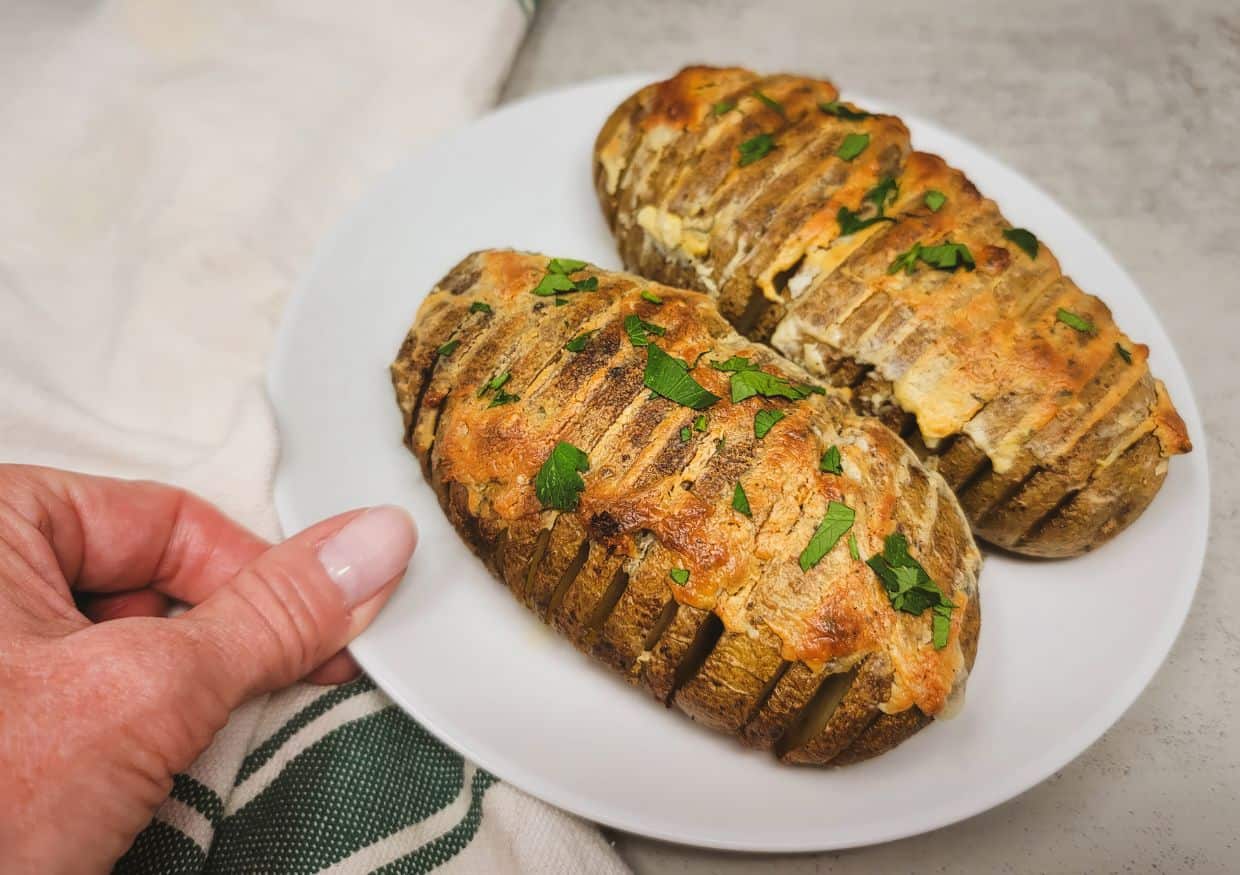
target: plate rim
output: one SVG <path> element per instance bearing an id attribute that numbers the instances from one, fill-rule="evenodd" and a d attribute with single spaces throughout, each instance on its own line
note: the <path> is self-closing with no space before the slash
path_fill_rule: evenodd
<path id="1" fill-rule="evenodd" d="M 986 149 L 934 121 L 863 94 L 849 94 L 849 99 L 902 117 L 914 128 L 926 126 L 946 135 L 978 153 L 1068 215 L 1084 235 L 1090 247 L 1107 258 L 1136 293 L 1162 337 L 1157 357 L 1184 376 L 1184 392 L 1177 392 L 1176 404 L 1186 422 L 1195 429 L 1193 452 L 1203 477 L 1202 516 L 1206 525 L 1195 528 L 1186 555 L 1198 557 L 1190 570 L 1192 581 L 1166 615 L 1161 639 L 1143 651 L 1138 667 L 1127 674 L 1128 681 L 1090 718 L 1066 733 L 1039 758 L 1011 771 L 998 792 L 975 794 L 968 805 L 925 812 L 915 823 L 903 818 L 898 826 L 877 829 L 846 841 L 793 841 L 757 842 L 691 834 L 692 830 L 671 831 L 614 817 L 588 797 L 544 784 L 538 775 L 512 760 L 497 764 L 492 756 L 454 738 L 452 733 L 417 711 L 392 675 L 392 665 L 381 657 L 364 634 L 348 647 L 365 672 L 388 697 L 442 743 L 504 781 L 549 804 L 608 828 L 680 845 L 759 854 L 821 852 L 870 846 L 928 833 L 974 817 L 1026 793 L 1078 758 L 1124 717 L 1166 661 L 1181 633 L 1200 584 L 1210 531 L 1212 495 L 1206 434 L 1191 379 L 1160 317 L 1130 273 L 1083 221 L 1035 182 Z M 278 398 L 293 334 L 309 296 L 309 288 L 329 254 L 361 219 L 369 202 L 380 196 L 387 182 L 401 174 L 437 144 L 483 122 L 520 113 L 541 102 L 552 102 L 577 92 L 600 88 L 635 89 L 667 77 L 667 73 L 624 73 L 595 78 L 534 93 L 491 110 L 419 144 L 366 187 L 323 236 L 285 302 L 267 360 L 264 383 L 278 429 L 281 418 Z M 286 454 L 280 451 L 273 471 L 273 503 L 282 528 L 297 515 L 286 492 L 288 472 Z M 280 429 L 281 450 L 286 439 Z"/>

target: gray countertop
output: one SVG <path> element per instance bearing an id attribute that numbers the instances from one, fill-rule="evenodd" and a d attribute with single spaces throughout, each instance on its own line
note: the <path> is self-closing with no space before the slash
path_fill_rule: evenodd
<path id="1" fill-rule="evenodd" d="M 738 63 L 765 70 L 795 70 L 831 77 L 843 90 L 910 107 L 978 144 L 1036 182 L 1083 220 L 1133 275 L 1166 325 L 1195 386 L 1208 433 L 1191 438 L 1209 452 L 1213 477 L 1211 536 L 1205 570 L 1192 612 L 1166 664 L 1130 711 L 1084 755 L 1041 785 L 984 815 L 927 835 L 867 849 L 822 855 L 764 857 L 708 852 L 616 834 L 616 846 L 638 872 L 748 872 L 760 862 L 776 872 L 1045 871 L 1219 872 L 1240 870 L 1240 738 L 1235 731 L 1240 663 L 1240 552 L 1237 548 L 1240 410 L 1240 305 L 1240 5 L 1235 1 L 1100 2 L 967 0 L 958 2 L 796 0 L 699 2 L 543 0 L 531 35 L 515 63 L 505 99 L 595 77 L 629 71 L 670 70 L 691 62 Z"/>

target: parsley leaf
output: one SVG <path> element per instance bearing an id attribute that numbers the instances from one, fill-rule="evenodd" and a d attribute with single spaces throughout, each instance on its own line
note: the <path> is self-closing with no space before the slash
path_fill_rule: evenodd
<path id="1" fill-rule="evenodd" d="M 754 422 L 754 431 L 756 439 L 763 439 L 777 423 L 788 415 L 784 411 L 769 409 L 760 409 L 755 415 Z"/>
<path id="2" fill-rule="evenodd" d="M 735 486 L 732 501 L 732 508 L 739 513 L 747 517 L 752 517 L 751 509 L 745 492 L 741 483 L 738 481 Z"/>
<path id="3" fill-rule="evenodd" d="M 855 233 L 879 222 L 896 222 L 894 218 L 881 215 L 874 216 L 867 219 L 861 219 L 858 214 L 841 205 L 837 213 L 837 221 L 840 226 L 840 236 L 847 236 Z"/>
<path id="4" fill-rule="evenodd" d="M 950 619 L 954 604 L 931 579 L 923 567 L 909 555 L 907 541 L 903 535 L 896 531 L 885 539 L 883 552 L 865 560 L 881 581 L 894 609 L 918 616 L 928 608 L 932 609 L 932 636 L 934 648 L 940 649 L 946 646 L 950 632 Z"/>
<path id="5" fill-rule="evenodd" d="M 687 585 L 690 578 L 690 573 L 689 569 L 673 568 L 669 572 L 669 577 L 678 585 L 682 586 Z"/>
<path id="6" fill-rule="evenodd" d="M 561 441 L 557 443 L 535 477 L 535 489 L 537 497 L 544 508 L 565 511 L 576 510 L 585 484 L 578 472 L 589 471 L 589 461 L 586 453 L 569 443 Z"/>
<path id="7" fill-rule="evenodd" d="M 749 370 L 757 370 L 757 366 L 752 363 L 748 358 L 741 356 L 733 356 L 722 362 L 711 361 L 710 364 L 713 369 L 724 372 L 737 372 Z"/>
<path id="8" fill-rule="evenodd" d="M 908 275 L 913 274 L 916 268 L 916 264 L 921 252 L 922 248 L 920 243 L 915 243 L 909 249 L 895 258 L 889 266 L 887 270 L 887 275 L 893 275 L 903 269 Z"/>
<path id="9" fill-rule="evenodd" d="M 781 377 L 756 369 L 746 369 L 732 373 L 730 381 L 731 397 L 732 403 L 738 403 L 756 395 L 760 395 L 767 398 L 780 397 L 795 401 L 805 398 L 812 394 L 826 394 L 821 387 L 806 385 L 796 385 Z"/>
<path id="10" fill-rule="evenodd" d="M 489 314 L 493 313 L 493 308 L 488 304 L 482 301 L 475 301 L 471 303 L 468 312 L 473 313 L 479 312 Z"/>
<path id="11" fill-rule="evenodd" d="M 855 511 L 846 505 L 832 500 L 829 504 L 823 520 L 800 555 L 799 562 L 802 571 L 806 572 L 818 564 L 821 560 L 851 528 L 855 519 Z"/>
<path id="12" fill-rule="evenodd" d="M 850 162 L 863 153 L 870 143 L 870 136 L 866 133 L 851 133 L 846 135 L 836 153 L 837 157 Z"/>
<path id="13" fill-rule="evenodd" d="M 1130 351 L 1117 342 L 1115 343 L 1115 349 L 1122 359 L 1128 364 L 1132 364 L 1133 359 Z"/>
<path id="14" fill-rule="evenodd" d="M 721 101 L 714 104 L 712 108 L 712 111 L 715 116 L 720 116 L 736 108 L 736 103 L 729 101 Z"/>
<path id="15" fill-rule="evenodd" d="M 1023 228 L 1010 228 L 1003 231 L 1003 236 L 1023 250 L 1032 259 L 1036 259 L 1039 251 L 1039 242 L 1035 235 Z"/>
<path id="16" fill-rule="evenodd" d="M 543 297 L 578 291 L 596 291 L 598 286 L 598 278 L 593 276 L 577 281 L 570 280 L 568 274 L 581 270 L 587 266 L 586 262 L 574 259 L 553 258 L 548 262 L 547 272 L 534 289 L 533 294 Z M 563 305 L 557 298 L 557 306 Z"/>
<path id="17" fill-rule="evenodd" d="M 642 299 L 654 304 L 659 305 L 663 305 L 663 299 L 653 293 L 648 289 L 643 289 L 640 295 Z"/>
<path id="18" fill-rule="evenodd" d="M 975 268 L 975 261 L 967 245 L 946 240 L 937 246 L 922 247 L 919 253 L 919 257 L 921 261 L 937 269 L 950 271 L 954 271 L 961 267 L 971 271 Z"/>
<path id="19" fill-rule="evenodd" d="M 781 103 L 772 98 L 760 91 L 755 90 L 752 95 L 769 108 L 778 113 L 782 117 L 787 118 L 785 109 Z"/>
<path id="20" fill-rule="evenodd" d="M 926 192 L 924 198 L 924 202 L 929 209 L 933 212 L 938 212 L 945 203 L 947 199 L 945 195 L 941 192 L 936 190 L 931 190 Z"/>
<path id="21" fill-rule="evenodd" d="M 851 558 L 855 560 L 860 560 L 860 554 L 858 544 L 854 533 L 850 532 L 848 540 L 848 547 Z"/>
<path id="22" fill-rule="evenodd" d="M 564 349 L 574 353 L 583 351 L 588 342 L 599 329 L 595 329 L 581 333 L 564 344 Z"/>
<path id="23" fill-rule="evenodd" d="M 692 436 L 692 430 L 689 426 L 685 426 L 680 429 L 679 434 L 680 440 L 682 443 L 686 443 L 690 441 Z"/>
<path id="24" fill-rule="evenodd" d="M 832 445 L 823 454 L 820 460 L 819 469 L 823 473 L 842 474 L 842 464 L 841 455 L 838 446 Z"/>
<path id="25" fill-rule="evenodd" d="M 1056 315 L 1056 319 L 1078 331 L 1083 333 L 1092 334 L 1096 333 L 1095 326 L 1086 318 L 1063 308 L 1058 308 Z"/>
<path id="26" fill-rule="evenodd" d="M 763 133 L 743 142 L 738 145 L 739 157 L 738 166 L 744 167 L 764 157 L 775 148 L 775 140 L 771 134 Z"/>
<path id="27" fill-rule="evenodd" d="M 861 120 L 871 117 L 870 113 L 854 109 L 836 100 L 828 102 L 819 102 L 818 107 L 823 113 L 837 117 L 846 120 Z"/>
<path id="28" fill-rule="evenodd" d="M 587 266 L 587 262 L 579 260 L 573 259 L 552 258 L 548 265 L 548 271 L 552 273 L 565 275 L 582 270 Z"/>
<path id="29" fill-rule="evenodd" d="M 554 299 L 554 305 L 557 307 L 567 306 L 570 302 L 568 299 L 557 295 Z"/>
<path id="30" fill-rule="evenodd" d="M 638 347 L 648 346 L 650 342 L 649 335 L 664 336 L 665 328 L 656 324 L 646 322 L 636 315 L 632 314 L 625 317 L 624 324 L 625 330 L 633 346 Z"/>
<path id="31" fill-rule="evenodd" d="M 477 397 L 482 397 L 486 392 L 496 390 L 503 386 L 511 377 L 510 371 L 504 371 L 482 384 L 477 393 Z"/>
<path id="32" fill-rule="evenodd" d="M 488 409 L 514 402 L 520 400 L 520 396 L 515 394 L 510 394 L 501 388 L 497 390 L 495 395 L 488 407 Z"/>
<path id="33" fill-rule="evenodd" d="M 698 410 L 703 410 L 718 401 L 719 397 L 708 391 L 698 383 L 689 373 L 689 367 L 687 363 L 668 354 L 653 343 L 646 345 L 647 361 L 644 373 L 644 385 L 653 392 L 677 403 Z"/>
<path id="34" fill-rule="evenodd" d="M 694 419 L 693 426 L 694 431 L 703 432 L 707 430 L 707 418 L 705 414 L 701 414 Z"/>
<path id="35" fill-rule="evenodd" d="M 545 297 L 554 295 L 558 293 L 576 291 L 574 281 L 565 275 L 548 272 L 533 290 L 533 294 Z"/>
<path id="36" fill-rule="evenodd" d="M 459 338 L 448 341 L 436 349 L 436 354 L 445 357 L 451 356 L 453 352 L 457 349 L 461 342 Z"/>
<path id="37" fill-rule="evenodd" d="M 863 202 L 869 202 L 875 205 L 878 216 L 884 215 L 886 207 L 895 200 L 898 192 L 898 186 L 894 178 L 890 176 L 884 176 L 877 185 L 864 195 Z"/>

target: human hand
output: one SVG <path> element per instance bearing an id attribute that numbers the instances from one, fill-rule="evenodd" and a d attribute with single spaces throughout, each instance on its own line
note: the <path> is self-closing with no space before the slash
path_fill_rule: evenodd
<path id="1" fill-rule="evenodd" d="M 162 484 L 99 478 L 42 468 L 0 464 L 0 790 L 0 858 L 5 872 L 107 871 L 133 840 L 171 789 L 172 776 L 188 767 L 243 701 L 307 677 L 328 683 L 346 680 L 356 669 L 341 649 L 374 618 L 402 575 L 416 543 L 416 529 L 403 509 L 385 507 L 344 513 L 272 547 L 196 496 Z M 163 615 L 173 599 L 194 606 L 175 619 Z"/>

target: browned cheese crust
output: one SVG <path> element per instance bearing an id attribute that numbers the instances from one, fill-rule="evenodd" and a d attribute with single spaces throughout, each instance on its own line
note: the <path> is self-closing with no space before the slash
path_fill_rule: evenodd
<path id="1" fill-rule="evenodd" d="M 565 294 L 563 307 L 532 292 L 549 269 L 546 256 L 492 250 L 467 257 L 427 297 L 391 369 L 407 442 L 459 533 L 523 603 L 577 645 L 691 717 L 792 762 L 827 764 L 844 752 L 852 761 L 895 744 L 886 721 L 901 714 L 921 727 L 958 700 L 974 656 L 979 615 L 976 581 L 981 561 L 964 518 L 945 483 L 878 420 L 854 415 L 845 401 L 831 393 L 795 400 L 759 397 L 731 403 L 728 376 L 708 364 L 743 355 L 768 372 L 802 385 L 813 382 L 803 370 L 734 332 L 708 297 L 587 266 L 572 279 L 598 278 L 598 290 Z M 914 615 L 894 610 L 877 575 L 861 560 L 883 551 L 885 537 L 898 530 L 908 539 L 910 552 L 955 605 L 946 647 L 933 647 L 930 610 Z M 665 329 L 659 349 L 696 366 L 689 373 L 720 400 L 700 412 L 651 393 L 643 383 L 647 351 L 633 344 L 623 324 L 631 314 Z M 545 510 L 534 487 L 539 470 L 561 440 L 587 453 L 589 466 L 575 511 Z M 858 560 L 843 538 L 806 572 L 798 560 L 833 500 L 854 508 Z M 786 414 L 763 439 L 755 437 L 754 415 L 763 408 Z M 841 453 L 843 474 L 822 473 L 820 458 L 834 444 Z M 485 385 L 507 371 L 503 390 L 519 399 L 497 405 Z M 752 516 L 737 513 L 731 501 L 738 481 L 746 492 Z M 580 351 L 565 350 L 565 343 L 590 331 Z M 685 585 L 672 582 L 672 568 L 691 573 Z M 643 288 L 663 300 L 658 304 L 641 296 Z"/>
<path id="2" fill-rule="evenodd" d="M 957 494 L 977 535 L 1007 549 L 1036 556 L 1071 556 L 1093 549 L 1121 530 L 1149 504 L 1165 477 L 1169 457 L 1192 449 L 1183 422 L 1147 365 L 1148 349 L 1120 332 L 1106 306 L 1063 275 L 1053 254 L 1042 244 L 1033 257 L 1003 233 L 1012 227 L 964 176 L 935 156 L 912 151 L 907 130 L 897 117 L 862 114 L 824 81 L 784 75 L 762 77 L 744 69 L 691 67 L 630 97 L 608 119 L 595 144 L 595 183 L 627 268 L 663 282 L 710 293 L 739 332 L 774 346 L 823 381 L 851 389 L 855 410 L 882 418 L 940 471 Z M 943 270 L 919 261 L 896 271 L 894 262 L 917 244 L 927 248 L 949 242 L 967 245 L 976 269 Z M 742 166 L 742 146 L 766 134 L 774 141 L 770 152 Z M 863 222 L 877 217 L 881 200 L 884 218 L 844 235 L 839 211 L 848 210 Z M 848 136 L 869 136 L 864 151 L 852 158 L 838 154 Z M 1093 330 L 1079 330 L 1060 317 L 1061 311 L 1086 319 Z M 925 199 L 933 190 L 946 198 L 936 212 Z M 875 193 L 887 177 L 897 186 L 888 197 Z"/>

